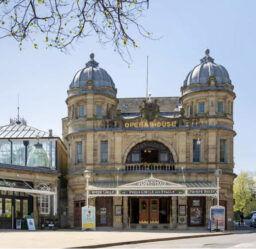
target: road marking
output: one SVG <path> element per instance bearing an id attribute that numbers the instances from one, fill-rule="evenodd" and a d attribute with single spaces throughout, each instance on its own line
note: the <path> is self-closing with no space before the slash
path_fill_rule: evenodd
<path id="1" fill-rule="evenodd" d="M 256 246 L 256 244 L 254 243 L 240 243 L 242 244 L 238 244 L 232 247 L 229 248 L 255 248 Z"/>

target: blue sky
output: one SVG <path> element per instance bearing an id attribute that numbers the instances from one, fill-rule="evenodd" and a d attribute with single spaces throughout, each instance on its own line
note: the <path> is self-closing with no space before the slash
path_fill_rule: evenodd
<path id="1" fill-rule="evenodd" d="M 146 64 L 146 56 L 149 55 L 149 89 L 153 96 L 180 96 L 180 89 L 187 74 L 199 61 L 204 55 L 205 48 L 209 48 L 216 63 L 224 65 L 228 71 L 234 86 L 237 97 L 234 104 L 236 138 L 235 136 L 235 170 L 238 174 L 241 170 L 255 171 L 255 162 L 256 157 L 254 141 L 256 140 L 255 124 L 256 118 L 255 112 L 256 106 L 255 88 L 256 28 L 256 1 L 226 0 L 150 0 L 150 7 L 141 20 L 147 29 L 152 32 L 154 37 L 161 38 L 156 40 L 146 40 L 137 35 L 139 48 L 130 50 L 133 60 L 130 69 L 113 50 L 111 45 L 100 45 L 94 36 L 78 42 L 66 53 L 51 49 L 45 50 L 39 43 L 39 49 L 35 50 L 30 42 L 25 44 L 22 52 L 20 52 L 16 43 L 10 39 L 0 40 L 1 75 L 0 108 L 0 125 L 8 124 L 10 117 L 16 116 L 17 100 L 17 95 L 20 94 L 21 115 L 27 120 L 29 125 L 45 130 L 52 128 L 55 135 L 61 136 L 61 119 L 67 115 L 65 100 L 67 96 L 66 92 L 76 71 L 83 67 L 88 60 L 91 52 L 95 52 L 95 60 L 99 62 L 101 67 L 107 70 L 112 77 L 118 90 L 118 97 L 141 97 L 145 95 Z"/>

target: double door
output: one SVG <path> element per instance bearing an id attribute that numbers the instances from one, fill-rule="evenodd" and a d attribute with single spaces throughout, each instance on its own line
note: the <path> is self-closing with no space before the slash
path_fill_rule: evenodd
<path id="1" fill-rule="evenodd" d="M 5 197 L 0 197 L 0 228 L 3 229 L 10 229 L 15 228 L 17 219 L 21 219 L 27 215 L 28 215 L 28 199 L 17 198 Z"/>
<path id="2" fill-rule="evenodd" d="M 158 224 L 159 222 L 159 199 L 157 198 L 140 198 L 139 201 L 139 223 L 142 224 Z"/>

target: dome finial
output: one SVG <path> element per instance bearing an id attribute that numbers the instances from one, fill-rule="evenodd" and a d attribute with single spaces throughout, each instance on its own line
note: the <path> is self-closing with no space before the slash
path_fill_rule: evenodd
<path id="1" fill-rule="evenodd" d="M 94 58 L 94 53 L 91 53 L 90 56 L 90 58 L 93 62 Z"/>
<path id="2" fill-rule="evenodd" d="M 205 55 L 208 56 L 209 56 L 210 52 L 210 49 L 206 49 L 205 51 Z"/>

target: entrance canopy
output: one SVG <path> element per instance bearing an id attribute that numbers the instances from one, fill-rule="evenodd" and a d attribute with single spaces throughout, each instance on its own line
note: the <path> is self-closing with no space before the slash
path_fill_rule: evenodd
<path id="1" fill-rule="evenodd" d="M 217 188 L 215 184 L 211 182 L 202 182 L 180 183 L 176 183 L 155 178 L 151 174 L 151 177 L 139 181 L 128 183 L 117 184 L 113 183 L 93 183 L 89 184 L 88 188 L 89 192 L 89 197 L 106 196 L 208 196 L 217 197 Z"/>
<path id="2" fill-rule="evenodd" d="M 36 189 L 30 184 L 24 181 L 13 181 L 2 179 L 0 179 L 0 191 L 12 191 L 16 192 L 25 193 L 33 195 L 56 195 L 57 193 L 53 191 L 40 189 Z"/>

